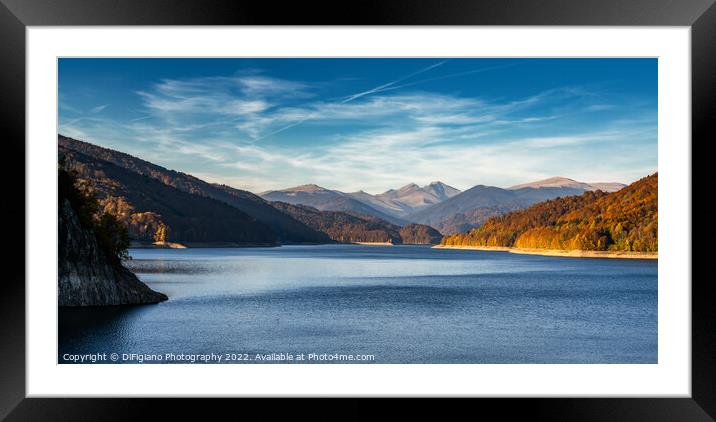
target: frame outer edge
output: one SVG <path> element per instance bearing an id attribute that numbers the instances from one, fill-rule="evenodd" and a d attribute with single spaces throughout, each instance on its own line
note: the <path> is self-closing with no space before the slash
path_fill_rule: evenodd
<path id="1" fill-rule="evenodd" d="M 24 128 L 25 112 L 25 23 L 51 25 L 72 24 L 127 24 L 132 22 L 146 25 L 177 24 L 183 20 L 170 12 L 163 18 L 155 11 L 141 22 L 123 12 L 110 18 L 111 8 L 106 9 L 104 16 L 91 15 L 98 10 L 82 11 L 71 7 L 61 16 L 52 16 L 52 11 L 42 7 L 46 1 L 27 1 L 24 7 L 19 1 L 1 0 L 0 5 L 0 57 L 4 58 L 0 71 L 0 83 L 3 91 L 0 97 L 0 119 L 7 157 L 25 156 L 25 137 Z M 693 17 L 694 10 L 708 8 L 697 18 L 684 22 L 684 13 L 677 17 L 664 18 L 665 14 L 651 15 L 630 23 L 642 25 L 692 25 L 692 140 L 703 139 L 703 143 L 714 139 L 713 132 L 708 130 L 714 115 L 713 108 L 716 103 L 716 82 L 713 76 L 716 69 L 716 5 L 711 0 L 692 2 L 688 5 Z M 24 294 L 25 272 L 24 265 L 8 265 L 3 293 L 0 297 L 0 399 L 0 419 L 4 418 L 25 396 L 25 299 Z M 692 400 L 713 417 L 716 413 L 716 393 L 712 377 L 716 366 L 716 322 L 716 294 L 709 292 L 706 278 L 702 284 L 692 283 Z M 12 224 L 7 227 L 6 235 L 11 238 L 23 237 L 21 243 L 15 242 L 16 248 L 9 252 L 14 259 L 5 256 L 10 263 L 24 262 L 25 244 L 24 224 Z M 14 199 L 16 205 L 22 197 L 22 205 L 9 210 L 13 218 L 25 220 L 25 184 L 9 183 L 4 186 L 8 198 Z M 393 13 L 386 13 L 376 18 L 384 24 L 393 19 L 398 23 L 417 24 L 416 20 L 425 20 L 414 14 L 401 18 L 394 13 L 401 8 L 392 8 Z M 524 24 L 535 24 L 544 18 L 534 18 L 531 23 L 523 18 L 534 11 L 524 10 L 514 12 Z M 569 19 L 568 13 L 558 14 L 559 19 L 575 25 L 584 24 L 585 19 Z M 253 21 L 251 12 L 241 17 L 234 15 L 227 18 L 257 24 L 262 18 Z M 608 18 L 604 24 L 627 24 L 631 18 L 620 19 Z M 5 167 L 6 181 L 17 180 L 17 174 Z M 493 14 L 489 20 L 517 24 L 514 19 L 502 19 Z M 81 1 L 60 0 L 61 5 L 81 4 Z M 19 167 L 25 175 L 24 160 L 15 160 Z M 471 13 L 466 13 L 462 19 L 475 20 Z M 205 14 L 198 18 L 210 25 Z M 451 20 L 440 14 L 435 20 Z M 226 18 L 215 17 L 213 22 L 218 23 Z M 604 19 L 603 13 L 591 19 Z M 11 3 L 12 11 L 5 4 Z"/>
<path id="2" fill-rule="evenodd" d="M 307 25 L 592 25 L 642 25 L 690 26 L 715 0 L 693 0 L 683 1 L 661 0 L 482 0 L 366 0 L 350 2 L 321 2 L 315 1 L 285 2 L 278 8 L 273 3 L 244 0 L 213 0 L 210 7 L 197 0 L 148 1 L 138 0 L 1 0 L 27 25 Z"/>
<path id="3" fill-rule="evenodd" d="M 707 172 L 711 167 L 708 163 L 702 166 L 693 165 L 693 146 L 697 143 L 704 145 L 713 142 L 716 137 L 712 128 L 716 106 L 716 31 L 716 4 L 712 4 L 694 23 L 691 29 L 692 64 L 692 198 L 694 197 L 693 182 L 709 176 Z M 712 284 L 713 277 L 703 276 L 693 277 L 694 272 L 692 257 L 692 398 L 712 417 L 716 417 L 716 380 L 712 379 L 716 371 L 716 292 Z M 710 221 L 710 216 L 703 212 L 705 208 L 694 207 L 692 200 L 692 222 Z M 697 249 L 692 240 L 692 252 L 695 256 Z M 700 170 L 701 174 L 694 172 Z M 713 158 L 708 156 L 704 159 Z"/>
<path id="4" fill-rule="evenodd" d="M 0 56 L 2 60 L 0 67 L 0 128 L 3 144 L 2 180 L 7 182 L 2 184 L 3 195 L 9 202 L 4 210 L 6 224 L 3 230 L 6 239 L 12 239 L 11 245 L 3 254 L 3 266 L 2 293 L 0 297 L 0 419 L 4 418 L 25 396 L 25 223 L 25 77 L 25 26 L 4 4 L 0 4 Z M 19 174 L 23 176 L 23 183 L 19 183 Z"/>

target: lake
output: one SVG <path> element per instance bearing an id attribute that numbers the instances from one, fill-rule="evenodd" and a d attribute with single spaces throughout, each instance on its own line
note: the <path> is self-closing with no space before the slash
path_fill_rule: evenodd
<path id="1" fill-rule="evenodd" d="M 59 309 L 59 363 L 74 363 L 77 354 L 117 353 L 117 363 L 574 363 L 657 363 L 657 261 L 643 260 L 561 258 L 513 254 L 507 252 L 435 249 L 424 246 L 319 245 L 270 248 L 186 249 L 131 249 L 128 265 L 148 286 L 169 296 L 169 300 L 160 304 L 125 307 Z"/>

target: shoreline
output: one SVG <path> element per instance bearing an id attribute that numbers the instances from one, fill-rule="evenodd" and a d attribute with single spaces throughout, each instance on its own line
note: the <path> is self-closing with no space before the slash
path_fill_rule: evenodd
<path id="1" fill-rule="evenodd" d="M 229 242 L 187 242 L 183 243 L 171 242 L 145 242 L 131 241 L 129 248 L 132 249 L 177 249 L 200 248 L 244 248 L 267 247 L 273 247 L 282 246 L 279 244 L 245 244 Z"/>
<path id="2" fill-rule="evenodd" d="M 394 244 L 390 242 L 352 242 L 348 244 L 361 245 L 365 245 L 384 246 L 394 246 Z"/>
<path id="3" fill-rule="evenodd" d="M 579 258 L 601 258 L 624 259 L 641 259 L 658 260 L 658 253 L 646 252 L 618 251 L 596 251 L 574 250 L 557 250 L 553 249 L 523 248 L 504 247 L 492 246 L 458 246 L 436 245 L 432 248 L 445 249 L 480 250 L 483 251 L 500 251 L 518 254 Z"/>

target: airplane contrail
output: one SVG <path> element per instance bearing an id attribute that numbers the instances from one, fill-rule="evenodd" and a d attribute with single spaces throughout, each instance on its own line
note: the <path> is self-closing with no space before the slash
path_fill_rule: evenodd
<path id="1" fill-rule="evenodd" d="M 393 81 L 379 86 L 366 91 L 351 95 L 347 96 L 341 103 L 346 103 L 363 96 L 378 92 L 388 88 L 398 83 L 408 79 L 412 77 L 426 72 L 442 65 L 448 61 L 446 60 L 441 62 L 434 64 L 422 69 L 405 76 Z"/>
<path id="2" fill-rule="evenodd" d="M 375 91 L 371 93 L 377 93 L 394 90 L 417 85 L 429 82 L 467 75 L 471 74 L 480 73 L 486 71 L 493 70 L 510 67 L 517 65 L 516 63 L 511 63 L 513 64 L 508 64 L 471 70 L 445 75 L 435 77 L 416 81 L 400 85 L 386 87 L 382 89 Z"/>
<path id="3" fill-rule="evenodd" d="M 317 115 L 317 113 L 313 113 L 302 119 L 280 128 L 276 130 L 258 138 L 255 138 L 254 141 L 258 141 L 262 140 L 266 138 L 282 132 L 286 130 L 301 124 Z"/>
<path id="4" fill-rule="evenodd" d="M 449 60 L 443 60 L 443 61 L 436 63 L 387 83 L 381 85 L 368 90 L 353 94 L 342 98 L 344 99 L 338 103 L 344 104 L 364 96 L 384 90 L 396 84 L 418 75 L 427 72 L 444 64 Z M 302 119 L 282 127 L 261 137 L 254 139 L 254 141 L 258 141 L 282 132 L 286 130 L 299 125 L 317 116 L 319 114 L 314 112 L 315 113 L 310 114 Z"/>
<path id="5" fill-rule="evenodd" d="M 440 80 L 493 70 L 515 66 L 516 63 L 494 66 L 466 71 L 410 82 L 400 85 L 395 85 L 410 78 L 426 72 L 445 64 L 448 60 L 444 60 L 390 82 L 386 83 L 374 88 L 344 97 L 340 104 L 344 104 L 364 96 L 413 86 L 434 81 Z M 261 140 L 274 135 L 301 124 L 317 116 L 319 114 L 315 112 L 302 119 L 280 128 L 270 133 L 255 139 L 255 141 Z"/>

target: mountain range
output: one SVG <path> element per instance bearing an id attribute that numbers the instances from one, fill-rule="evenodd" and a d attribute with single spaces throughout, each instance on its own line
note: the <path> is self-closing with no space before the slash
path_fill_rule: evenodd
<path id="1" fill-rule="evenodd" d="M 408 223 L 393 214 L 387 213 L 369 204 L 342 192 L 328 189 L 312 184 L 308 184 L 277 191 L 271 191 L 263 192 L 259 194 L 263 199 L 273 202 L 281 202 L 296 205 L 305 205 L 321 211 L 339 211 L 346 212 L 358 215 L 377 217 L 397 225 L 403 225 Z"/>
<path id="2" fill-rule="evenodd" d="M 411 183 L 398 189 L 391 189 L 383 193 L 375 195 L 371 195 L 362 191 L 347 194 L 374 207 L 375 208 L 398 217 L 405 217 L 413 213 L 444 201 L 460 193 L 460 190 L 447 185 L 441 182 L 437 181 L 421 187 L 414 183 Z"/>
<path id="3" fill-rule="evenodd" d="M 582 194 L 585 190 L 573 187 L 528 187 L 516 189 L 504 189 L 491 186 L 477 185 L 450 199 L 406 217 L 409 221 L 430 225 L 444 234 L 448 234 L 466 231 L 480 225 L 488 218 L 511 211 L 527 207 L 533 204 L 558 197 L 578 195 Z"/>
<path id="4" fill-rule="evenodd" d="M 585 183 L 562 177 L 555 177 L 547 179 L 516 186 L 505 189 L 492 186 L 478 185 L 463 192 L 444 183 L 437 181 L 421 187 L 413 183 L 398 189 L 392 189 L 380 194 L 372 195 L 363 191 L 348 193 L 328 189 L 312 184 L 281 190 L 259 193 L 265 200 L 282 202 L 298 205 L 306 205 L 321 210 L 340 211 L 377 217 L 398 225 L 417 223 L 433 227 L 444 234 L 448 234 L 466 231 L 478 226 L 491 217 L 515 210 L 524 208 L 538 202 L 564 196 L 580 195 L 585 192 L 599 190 L 611 193 L 624 187 L 622 183 Z"/>

